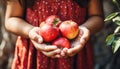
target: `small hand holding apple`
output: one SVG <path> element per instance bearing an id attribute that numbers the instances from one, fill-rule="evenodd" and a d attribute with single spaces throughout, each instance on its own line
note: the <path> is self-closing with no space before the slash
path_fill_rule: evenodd
<path id="1" fill-rule="evenodd" d="M 59 58 L 60 57 L 60 53 L 61 51 L 57 46 L 53 45 L 48 45 L 43 43 L 41 44 L 36 42 L 32 40 L 32 42 L 37 50 L 40 51 L 45 55 L 52 58 Z"/>
<path id="2" fill-rule="evenodd" d="M 37 50 L 41 51 L 43 54 L 49 57 L 55 58 L 58 57 L 56 58 L 60 57 L 59 52 L 60 54 L 60 50 L 61 49 L 57 48 L 57 46 L 53 45 L 48 45 L 43 43 L 43 39 L 39 33 L 40 32 L 40 28 L 38 27 L 34 27 L 33 29 L 29 31 L 29 37 L 32 42 Z"/>
<path id="3" fill-rule="evenodd" d="M 65 47 L 62 51 L 64 52 L 61 53 L 63 57 L 64 56 L 73 56 L 81 50 L 82 50 L 85 45 L 87 42 L 90 36 L 90 31 L 86 28 L 87 27 L 81 26 L 78 28 L 80 29 L 79 34 L 76 39 L 71 42 L 71 48 L 67 49 Z"/>
<path id="4" fill-rule="evenodd" d="M 70 55 L 69 52 L 69 51 L 72 52 L 69 50 L 73 50 L 71 48 L 70 42 L 75 39 L 76 40 L 75 38 L 77 37 L 79 32 L 79 28 L 77 23 L 71 20 L 61 21 L 60 18 L 55 15 L 51 15 L 53 16 L 49 16 L 46 20 L 41 23 L 40 24 L 40 31 L 39 33 L 42 37 L 44 42 L 51 43 L 50 45 L 44 44 L 40 44 L 36 43 L 33 41 L 32 41 L 36 47 L 37 48 L 41 50 L 43 54 L 44 54 L 47 56 L 56 58 L 54 57 L 64 57 L 65 54 L 69 54 L 66 56 Z M 77 44 L 75 43 L 77 42 L 73 41 L 72 44 Z M 46 48 L 47 46 L 47 50 Z"/>

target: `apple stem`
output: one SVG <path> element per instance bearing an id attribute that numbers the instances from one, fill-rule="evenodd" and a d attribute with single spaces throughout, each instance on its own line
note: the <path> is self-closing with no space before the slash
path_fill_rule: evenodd
<path id="1" fill-rule="evenodd" d="M 57 18 L 56 18 L 53 23 L 55 24 L 53 25 L 58 25 L 60 22 L 61 21 Z"/>

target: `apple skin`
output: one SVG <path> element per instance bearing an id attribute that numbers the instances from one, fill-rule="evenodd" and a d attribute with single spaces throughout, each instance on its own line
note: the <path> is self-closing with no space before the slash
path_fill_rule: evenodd
<path id="1" fill-rule="evenodd" d="M 61 22 L 60 18 L 56 15 L 50 15 L 52 16 L 48 16 L 45 21 L 47 24 L 52 24 L 56 26 L 60 26 L 59 25 Z"/>
<path id="2" fill-rule="evenodd" d="M 52 44 L 58 46 L 60 48 L 70 48 L 70 42 L 67 38 L 63 37 L 59 37 L 59 38 L 55 40 Z"/>
<path id="3" fill-rule="evenodd" d="M 50 42 L 56 39 L 59 35 L 59 29 L 57 27 L 53 27 L 53 25 L 49 24 L 47 24 L 44 22 L 43 21 L 40 25 L 40 35 L 42 36 L 44 41 L 46 42 Z"/>
<path id="4" fill-rule="evenodd" d="M 75 22 L 71 20 L 65 20 L 67 21 L 63 21 L 59 26 L 60 31 L 63 36 L 69 39 L 73 39 L 78 35 L 79 31 L 78 24 Z"/>

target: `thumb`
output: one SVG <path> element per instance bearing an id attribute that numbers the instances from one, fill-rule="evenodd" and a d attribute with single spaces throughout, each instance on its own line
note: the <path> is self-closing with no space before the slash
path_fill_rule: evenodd
<path id="1" fill-rule="evenodd" d="M 43 38 L 42 37 L 38 32 L 40 32 L 40 29 L 37 27 L 33 28 L 32 30 L 30 30 L 29 34 L 29 38 L 33 40 L 39 42 L 37 43 L 42 43 L 43 42 Z"/>
<path id="2" fill-rule="evenodd" d="M 82 26 L 79 27 L 83 33 L 80 40 L 80 43 L 83 45 L 87 42 L 90 36 L 90 32 L 86 27 Z"/>

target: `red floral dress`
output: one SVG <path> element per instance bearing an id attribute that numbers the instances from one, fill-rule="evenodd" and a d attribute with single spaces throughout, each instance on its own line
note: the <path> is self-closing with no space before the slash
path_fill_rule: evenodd
<path id="1" fill-rule="evenodd" d="M 90 42 L 87 43 L 83 50 L 78 53 L 73 57 L 63 58 L 58 58 L 60 59 L 54 58 L 55 59 L 47 57 L 40 52 L 35 49 L 32 43 L 29 39 L 26 39 L 20 36 L 19 35 L 16 43 L 15 52 L 15 53 L 12 65 L 12 69 L 93 69 L 93 52 L 92 46 Z M 86 10 L 88 9 L 79 6 L 74 0 L 35 0 L 35 2 L 32 8 L 27 8 L 26 11 L 26 21 L 35 26 L 39 26 L 40 23 L 45 20 L 48 16 L 53 15 L 57 15 L 59 16 L 61 20 L 68 20 L 70 19 L 76 22 L 80 25 L 80 24 L 84 23 L 84 22 L 86 18 Z"/>

